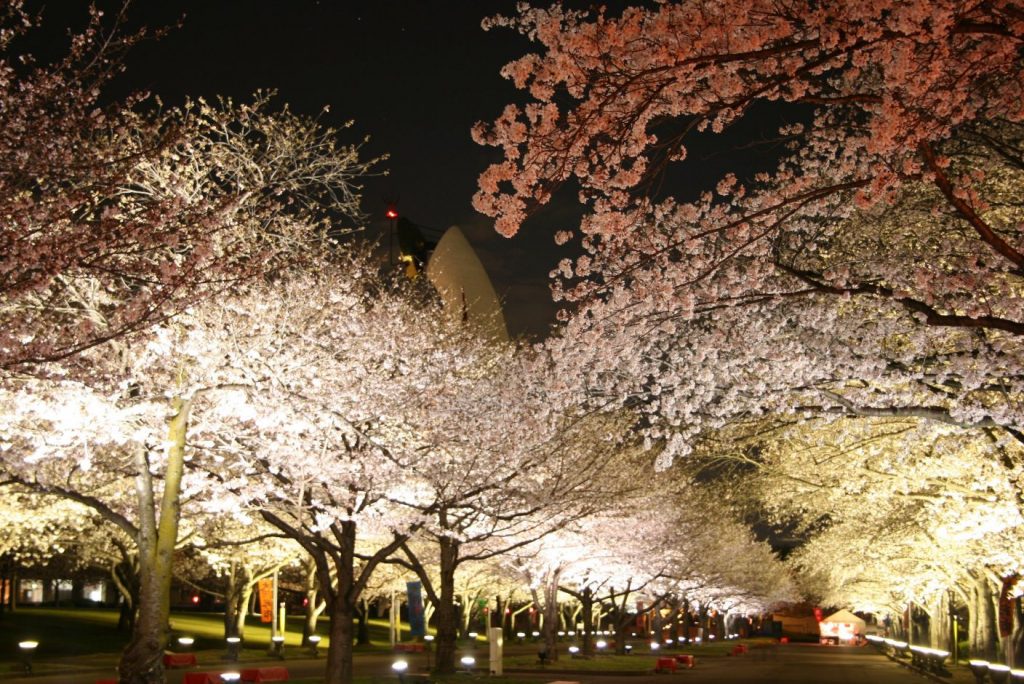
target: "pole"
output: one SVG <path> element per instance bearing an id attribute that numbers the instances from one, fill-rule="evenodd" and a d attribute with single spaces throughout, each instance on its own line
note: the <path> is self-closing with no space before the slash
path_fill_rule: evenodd
<path id="1" fill-rule="evenodd" d="M 396 604 L 396 595 L 393 589 L 391 595 L 391 604 L 389 625 L 390 637 L 390 643 L 393 648 L 397 644 L 397 627 Z"/>
<path id="2" fill-rule="evenodd" d="M 275 569 L 272 580 L 272 609 L 271 632 L 271 637 L 278 636 L 278 573 Z"/>

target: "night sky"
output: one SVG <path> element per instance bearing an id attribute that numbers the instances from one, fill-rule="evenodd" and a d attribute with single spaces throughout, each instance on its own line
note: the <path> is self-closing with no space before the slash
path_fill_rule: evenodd
<path id="1" fill-rule="evenodd" d="M 384 165 L 390 175 L 365 182 L 363 209 L 370 217 L 368 232 L 384 231 L 383 213 L 389 199 L 396 199 L 400 213 L 436 237 L 449 226 L 459 224 L 477 249 L 505 305 L 512 334 L 543 335 L 554 314 L 546 277 L 561 256 L 550 235 L 563 226 L 557 209 L 546 213 L 519 237 L 510 241 L 494 233 L 490 220 L 474 212 L 470 203 L 478 174 L 500 153 L 474 144 L 469 130 L 476 121 L 495 118 L 506 104 L 520 97 L 514 87 L 498 74 L 502 65 L 527 51 L 530 43 L 511 30 L 484 32 L 479 25 L 486 15 L 513 12 L 515 1 L 437 0 L 135 0 L 128 11 L 131 23 L 158 27 L 184 22 L 163 39 L 142 44 L 129 55 L 128 69 L 118 88 L 148 90 L 175 104 L 186 95 L 249 97 L 256 89 L 276 89 L 280 100 L 299 112 L 314 116 L 329 105 L 325 123 L 356 122 L 345 136 L 354 141 L 368 135 L 367 156 L 390 155 Z M 47 8 L 48 20 L 67 25 L 84 16 L 85 1 L 71 0 Z M 114 10 L 118 1 L 102 4 Z"/>
<path id="2" fill-rule="evenodd" d="M 129 7 L 129 24 L 156 27 L 182 24 L 160 40 L 145 42 L 128 55 L 126 74 L 113 87 L 114 94 L 146 89 L 174 105 L 189 96 L 248 98 L 256 89 L 274 89 L 295 111 L 314 116 L 328 105 L 325 123 L 337 125 L 351 119 L 356 123 L 346 135 L 350 142 L 368 135 L 367 156 L 391 155 L 383 165 L 390 175 L 367 180 L 362 198 L 371 236 L 384 231 L 387 199 L 396 199 L 399 212 L 435 237 L 450 225 L 460 225 L 478 252 L 505 304 L 510 333 L 537 336 L 545 334 L 555 314 L 548 289 L 548 273 L 568 251 L 553 244 L 554 231 L 575 227 L 581 211 L 570 196 L 558 201 L 527 222 L 520 234 L 511 240 L 496 235 L 488 218 L 475 213 L 470 203 L 479 173 L 501 153 L 474 144 L 468 131 L 477 120 L 493 120 L 509 102 L 522 101 L 522 95 L 498 73 L 503 65 L 535 47 L 511 29 L 482 31 L 481 19 L 496 13 L 513 14 L 516 0 L 134 0 Z M 670 185 L 683 197 L 724 173 L 735 160 L 721 152 L 721 139 L 702 151 L 699 139 L 689 155 L 696 164 L 675 174 Z M 85 22 L 86 0 L 50 0 L 44 7 L 43 51 L 65 42 L 60 31 Z M 103 0 L 98 4 L 110 13 L 121 6 L 120 0 Z M 586 8 L 590 3 L 579 0 L 571 4 Z"/>

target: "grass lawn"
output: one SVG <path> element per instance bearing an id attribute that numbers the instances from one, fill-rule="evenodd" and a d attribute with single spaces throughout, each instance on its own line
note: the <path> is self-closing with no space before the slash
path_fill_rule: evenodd
<path id="1" fill-rule="evenodd" d="M 20 671 L 20 654 L 16 643 L 23 640 L 37 640 L 39 644 L 34 660 L 34 670 L 40 674 L 79 670 L 86 667 L 107 668 L 115 663 L 128 638 L 128 634 L 116 631 L 118 615 L 115 610 L 23 607 L 0 615 L 0 674 Z M 736 642 L 708 642 L 702 645 L 650 651 L 648 642 L 636 640 L 632 655 L 601 654 L 591 658 L 571 658 L 567 652 L 569 643 L 559 644 L 560 660 L 541 669 L 538 663 L 536 643 L 507 645 L 503 664 L 509 669 L 558 671 L 562 670 L 596 672 L 640 672 L 653 670 L 656 655 L 694 654 L 699 658 L 728 656 Z M 201 663 L 219 662 L 225 651 L 222 614 L 191 612 L 179 612 L 171 615 L 173 637 L 191 635 L 196 641 L 192 648 L 197 654 Z M 269 642 L 270 630 L 255 617 L 247 625 L 241 658 L 242 662 L 264 658 Z M 357 653 L 390 653 L 386 621 L 370 620 L 371 646 L 356 647 Z M 285 653 L 287 659 L 303 656 L 307 653 L 299 648 L 302 620 L 297 616 L 288 620 Z M 432 678 L 433 682 L 466 683 L 485 679 L 491 684 L 518 684 L 529 681 L 513 673 L 501 678 L 460 675 L 448 678 Z M 387 677 L 357 677 L 356 684 L 394 684 L 392 675 Z M 480 640 L 473 646 L 481 668 L 486 660 L 487 642 Z M 774 643 L 769 639 L 744 640 L 752 650 Z M 319 632 L 325 637 L 321 644 L 321 654 L 327 649 L 326 621 L 322 621 Z M 322 678 L 292 680 L 299 684 L 321 684 Z M 460 641 L 460 650 L 470 647 L 470 643 Z"/>
<path id="2" fill-rule="evenodd" d="M 34 640 L 40 642 L 34 659 L 40 663 L 69 657 L 90 659 L 94 657 L 100 662 L 108 662 L 112 654 L 119 654 L 127 642 L 128 633 L 116 631 L 118 613 L 114 610 L 76 608 L 46 608 L 22 607 L 14 612 L 5 611 L 0 617 L 0 664 L 18 663 L 21 658 L 17 643 L 24 640 Z M 191 612 L 171 614 L 173 637 L 191 635 L 196 641 L 192 648 L 198 652 L 224 650 L 222 614 Z M 263 654 L 269 645 L 270 628 L 253 617 L 246 627 L 244 645 L 255 654 Z M 357 652 L 388 650 L 387 622 L 370 620 L 371 646 L 357 647 Z M 298 654 L 303 619 L 297 616 L 288 619 L 285 646 L 287 655 L 291 650 Z M 324 636 L 320 651 L 325 651 L 328 641 L 326 637 L 327 623 L 322 620 L 319 631 Z M 0 671 L 7 671 L 9 667 L 3 666 Z"/>

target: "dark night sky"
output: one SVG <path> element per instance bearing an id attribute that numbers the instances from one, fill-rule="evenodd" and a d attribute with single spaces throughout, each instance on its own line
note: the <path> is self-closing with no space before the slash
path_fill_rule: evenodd
<path id="1" fill-rule="evenodd" d="M 566 252 L 552 243 L 553 231 L 576 226 L 580 211 L 571 200 L 557 202 L 528 222 L 518 236 L 509 240 L 496 235 L 488 218 L 478 215 L 469 204 L 479 174 L 499 151 L 475 145 L 469 135 L 475 121 L 495 119 L 505 105 L 522 97 L 498 72 L 504 64 L 532 49 L 529 41 L 508 29 L 484 32 L 479 24 L 486 15 L 513 13 L 516 0 L 134 0 L 129 8 L 129 23 L 156 27 L 184 23 L 161 40 L 143 43 L 128 56 L 128 70 L 114 90 L 148 90 L 175 104 L 185 96 L 225 95 L 245 99 L 258 89 L 273 89 L 298 112 L 313 115 L 330 106 L 325 122 L 336 125 L 354 118 L 351 142 L 370 135 L 367 156 L 389 154 L 387 177 L 369 179 L 365 184 L 363 207 L 372 233 L 383 231 L 386 198 L 399 198 L 398 211 L 415 223 L 441 231 L 454 223 L 462 227 L 480 255 L 505 305 L 511 333 L 544 334 L 555 314 L 548 290 L 548 273 Z M 716 178 L 737 160 L 721 151 L 721 139 L 691 146 L 692 167 L 673 175 L 671 184 L 685 196 Z M 48 0 L 44 12 L 46 32 L 83 23 L 88 3 L 84 0 Z M 116 11 L 122 0 L 101 0 L 100 7 Z M 740 124 L 749 128 L 765 124 L 756 117 Z M 586 0 L 573 0 L 573 4 L 587 8 Z"/>
<path id="2" fill-rule="evenodd" d="M 353 141 L 369 134 L 368 157 L 388 153 L 388 177 L 369 179 L 365 185 L 363 208 L 371 217 L 369 231 L 383 230 L 385 198 L 398 198 L 399 211 L 416 224 L 442 230 L 453 224 L 461 226 L 480 254 L 506 306 L 510 331 L 543 334 L 554 315 L 546 280 L 560 255 L 550 236 L 561 225 L 557 209 L 546 214 L 514 241 L 495 234 L 489 220 L 473 211 L 470 202 L 478 176 L 498 151 L 473 144 L 469 131 L 475 121 L 497 117 L 504 105 L 519 97 L 515 88 L 498 74 L 502 65 L 527 51 L 530 43 L 511 30 L 484 32 L 479 24 L 488 14 L 513 12 L 515 1 L 436 0 L 135 0 L 129 14 L 133 22 L 156 26 L 174 24 L 184 14 L 184 24 L 161 40 L 143 44 L 130 55 L 124 86 L 146 89 L 173 103 L 185 96 L 227 95 L 244 99 L 257 89 L 277 89 L 280 101 L 313 116 L 329 105 L 328 124 L 355 119 Z"/>

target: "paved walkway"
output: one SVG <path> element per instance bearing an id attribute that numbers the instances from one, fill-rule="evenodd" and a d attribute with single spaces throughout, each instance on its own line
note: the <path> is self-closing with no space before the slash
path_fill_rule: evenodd
<path id="1" fill-rule="evenodd" d="M 514 677 L 546 683 L 558 681 L 582 684 L 673 684 L 732 684 L 887 684 L 929 684 L 929 679 L 885 657 L 872 648 L 823 647 L 816 645 L 790 644 L 768 649 L 754 649 L 744 656 L 699 658 L 696 667 L 671 674 L 631 674 L 563 673 L 555 671 L 515 673 Z M 29 677 L 0 676 L 0 684 L 93 684 L 98 679 L 115 676 L 111 669 L 92 669 L 87 671 L 40 674 Z M 356 655 L 356 674 L 392 680 L 390 665 L 395 656 L 387 653 Z M 324 659 L 266 660 L 265 665 L 285 664 L 293 678 L 318 676 L 323 673 Z M 966 668 L 954 668 L 952 675 L 937 680 L 953 684 L 973 684 L 974 680 Z M 169 670 L 167 684 L 180 684 L 187 670 Z M 208 663 L 200 669 L 204 671 L 226 671 L 228 663 Z M 420 655 L 408 658 L 413 668 L 421 667 Z M 640 655 L 636 658 L 649 658 L 653 667 L 654 657 Z M 258 663 L 246 663 L 247 668 Z"/>

